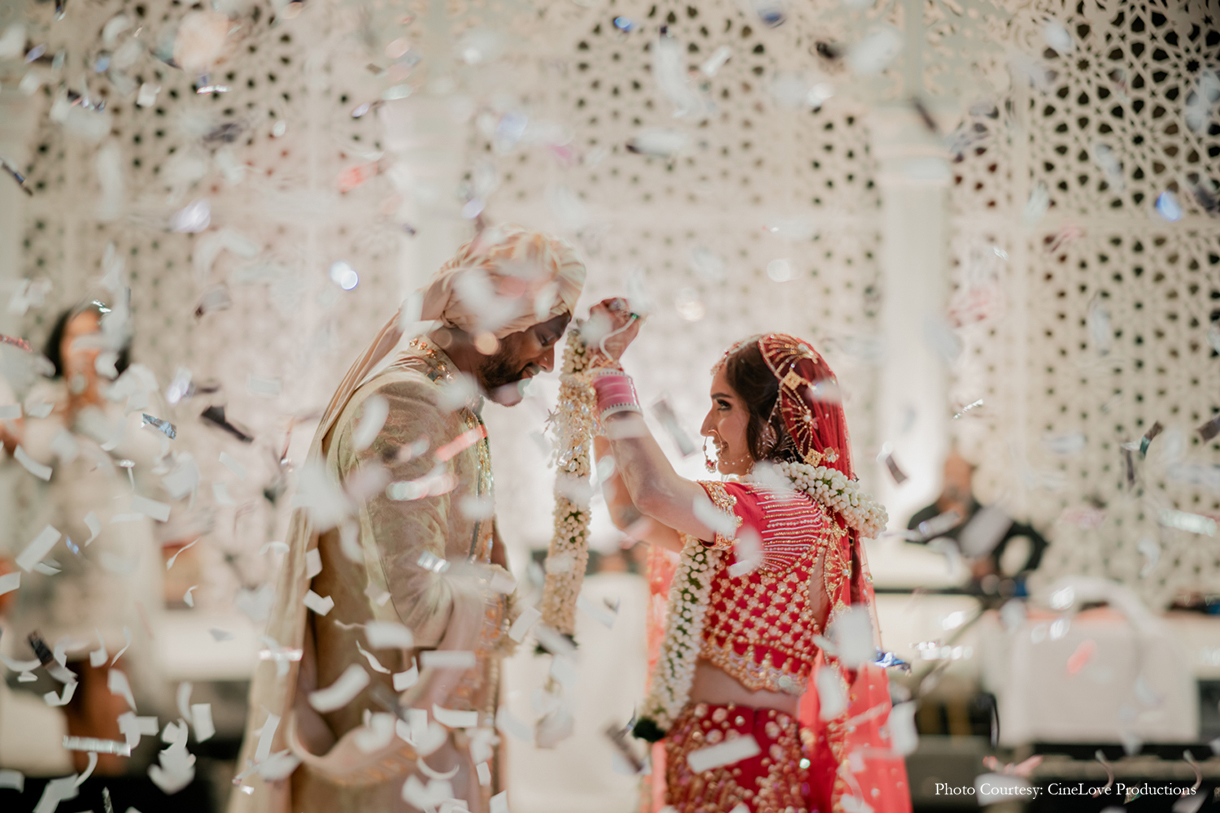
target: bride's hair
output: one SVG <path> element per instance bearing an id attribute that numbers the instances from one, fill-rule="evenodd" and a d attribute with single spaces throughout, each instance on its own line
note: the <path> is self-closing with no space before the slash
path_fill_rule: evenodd
<path id="1" fill-rule="evenodd" d="M 801 458 L 785 426 L 779 410 L 775 408 L 779 392 L 779 382 L 765 362 L 756 337 L 739 343 L 730 350 L 723 362 L 727 381 L 738 397 L 748 407 L 747 444 L 751 457 L 757 461 L 765 460 L 799 462 Z"/>

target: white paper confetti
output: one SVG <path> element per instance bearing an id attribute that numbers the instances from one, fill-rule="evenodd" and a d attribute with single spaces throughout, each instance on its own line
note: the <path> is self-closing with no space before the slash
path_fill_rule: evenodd
<path id="1" fill-rule="evenodd" d="M 532 627 L 542 616 L 542 613 L 534 607 L 526 607 L 518 616 L 509 629 L 509 637 L 514 641 L 521 642 Z"/>
<path id="2" fill-rule="evenodd" d="M 247 469 L 234 458 L 226 452 L 222 451 L 219 455 L 219 462 L 231 471 L 239 480 L 244 481 L 247 475 Z"/>
<path id="3" fill-rule="evenodd" d="M 211 738 L 216 733 L 213 721 L 211 707 L 209 703 L 193 704 L 190 707 L 191 714 L 190 718 L 195 731 L 196 740 L 202 742 Z"/>
<path id="4" fill-rule="evenodd" d="M 263 725 L 260 730 L 259 735 L 259 740 L 257 745 L 254 759 L 256 763 L 260 763 L 266 760 L 270 755 L 274 737 L 280 721 L 280 716 L 268 713 Z"/>
<path id="5" fill-rule="evenodd" d="M 320 551 L 316 548 L 306 551 L 306 576 L 311 579 L 319 574 L 322 570 L 322 564 Z M 287 553 L 287 549 L 283 552 Z"/>
<path id="6" fill-rule="evenodd" d="M 758 755 L 761 751 L 754 737 L 750 733 L 742 737 L 692 751 L 687 756 L 688 765 L 694 773 L 701 773 L 720 767 L 733 764 Z"/>
<path id="7" fill-rule="evenodd" d="M 309 589 L 302 602 L 311 610 L 319 615 L 324 616 L 328 614 L 334 606 L 334 601 L 329 597 L 323 597 Z"/>
<path id="8" fill-rule="evenodd" d="M 357 664 L 352 664 L 345 671 L 330 687 L 309 693 L 309 704 L 316 710 L 323 713 L 334 711 L 344 706 L 356 697 L 369 683 L 370 678 L 367 671 Z"/>
<path id="9" fill-rule="evenodd" d="M 35 476 L 45 481 L 49 481 L 52 473 L 52 467 L 41 464 L 31 458 L 25 451 L 22 446 L 18 445 L 14 452 L 14 458 L 28 471 Z"/>
<path id="10" fill-rule="evenodd" d="M 127 703 L 131 711 L 137 711 L 135 701 L 126 675 L 120 670 L 112 668 L 108 671 L 107 683 L 109 692 L 113 695 L 121 695 Z"/>
<path id="11" fill-rule="evenodd" d="M 364 401 L 360 418 L 352 437 L 353 446 L 358 450 L 362 450 L 370 446 L 380 432 L 389 413 L 389 403 L 387 399 L 379 395 L 372 395 Z"/>
<path id="12" fill-rule="evenodd" d="M 457 650 L 431 650 L 420 653 L 420 663 L 423 668 L 442 669 L 473 669 L 476 664 L 475 652 L 471 651 Z"/>
<path id="13" fill-rule="evenodd" d="M 4 595 L 20 588 L 21 572 L 13 572 L 0 576 L 0 596 Z"/>
<path id="14" fill-rule="evenodd" d="M 433 715 L 437 722 L 449 728 L 472 728 L 478 726 L 478 711 L 463 711 L 444 708 L 433 703 Z"/>
<path id="15" fill-rule="evenodd" d="M 137 494 L 132 496 L 131 510 L 149 517 L 161 522 L 165 522 L 169 519 L 171 511 L 171 506 L 166 503 L 150 499 Z"/>
<path id="16" fill-rule="evenodd" d="M 393 686 L 395 691 L 402 692 L 415 685 L 418 681 L 419 673 L 417 664 L 413 663 L 410 669 L 404 672 L 394 673 L 392 677 Z"/>
<path id="17" fill-rule="evenodd" d="M 409 649 L 414 646 L 414 640 L 411 631 L 403 625 L 395 622 L 379 621 L 370 621 L 365 626 L 365 636 L 371 648 L 376 649 L 390 648 Z"/>
<path id="18" fill-rule="evenodd" d="M 16 564 L 22 569 L 29 573 L 44 558 L 48 555 L 63 534 L 48 524 L 26 547 L 16 558 Z"/>

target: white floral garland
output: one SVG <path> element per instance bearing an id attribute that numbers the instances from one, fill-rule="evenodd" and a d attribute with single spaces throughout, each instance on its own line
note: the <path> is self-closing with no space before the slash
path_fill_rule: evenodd
<path id="1" fill-rule="evenodd" d="M 650 719 L 661 731 L 667 731 L 688 701 L 701 642 L 711 584 L 719 565 L 721 551 L 707 547 L 698 539 L 688 535 L 670 588 L 666 619 L 666 630 L 651 682 L 651 690 L 644 704 L 643 717 Z"/>
<path id="2" fill-rule="evenodd" d="M 590 461 L 591 441 L 596 419 L 595 395 L 586 374 L 589 358 L 588 350 L 576 326 L 570 330 L 564 354 L 558 406 L 549 419 L 556 437 L 554 459 L 556 467 L 554 529 L 546 560 L 546 575 L 541 603 L 542 622 L 561 633 L 571 636 L 575 631 L 576 606 L 587 565 L 590 519 L 588 479 L 591 472 Z"/>
<path id="3" fill-rule="evenodd" d="M 688 536 L 670 588 L 665 633 L 651 681 L 651 690 L 644 703 L 641 719 L 653 725 L 637 725 L 636 733 L 648 739 L 655 739 L 667 732 L 688 701 L 701 643 L 711 584 L 718 568 L 722 551 L 706 547 L 700 540 Z M 888 520 L 885 508 L 860 490 L 859 483 L 828 467 L 782 462 L 774 465 L 793 485 L 832 512 L 838 513 L 847 525 L 864 537 L 872 538 L 884 528 Z"/>
<path id="4" fill-rule="evenodd" d="M 888 524 L 888 515 L 886 509 L 861 490 L 859 481 L 850 479 L 838 470 L 824 466 L 817 466 L 796 462 L 780 462 L 773 465 L 775 469 L 791 481 L 794 488 L 805 493 L 832 513 L 838 513 L 849 527 L 857 531 L 861 538 L 875 538 Z"/>

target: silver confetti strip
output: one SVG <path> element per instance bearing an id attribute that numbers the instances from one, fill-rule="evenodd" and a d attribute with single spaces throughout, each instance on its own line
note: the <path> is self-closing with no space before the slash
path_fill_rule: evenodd
<path id="1" fill-rule="evenodd" d="M 131 755 L 131 748 L 126 742 L 86 737 L 78 737 L 64 735 L 62 745 L 65 750 L 114 754 L 127 757 Z"/>
<path id="2" fill-rule="evenodd" d="M 176 438 L 176 428 L 169 422 L 155 417 L 145 413 L 142 413 L 142 426 L 146 426 L 151 425 L 171 439 Z"/>

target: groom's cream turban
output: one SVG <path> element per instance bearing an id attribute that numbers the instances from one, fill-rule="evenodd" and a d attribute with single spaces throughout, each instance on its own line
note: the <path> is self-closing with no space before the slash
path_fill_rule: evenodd
<path id="1" fill-rule="evenodd" d="M 421 320 L 437 320 L 472 335 L 488 332 L 502 338 L 564 313 L 573 313 L 586 276 L 586 269 L 571 245 L 561 239 L 517 226 L 503 226 L 487 230 L 460 248 L 455 256 L 438 271 L 423 290 Z"/>
<path id="2" fill-rule="evenodd" d="M 499 339 L 564 313 L 573 313 L 586 276 L 586 268 L 566 241 L 517 226 L 505 226 L 487 230 L 464 246 L 434 276 L 424 289 L 420 320 L 437 320 L 473 335 L 490 331 Z M 337 389 L 323 415 L 321 432 L 325 435 L 360 382 L 393 348 L 402 336 L 401 309 L 387 323 L 351 367 Z"/>

